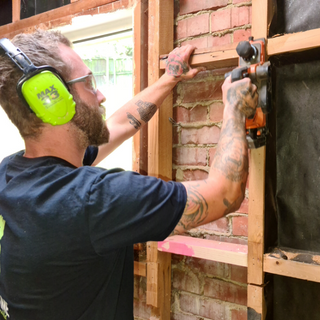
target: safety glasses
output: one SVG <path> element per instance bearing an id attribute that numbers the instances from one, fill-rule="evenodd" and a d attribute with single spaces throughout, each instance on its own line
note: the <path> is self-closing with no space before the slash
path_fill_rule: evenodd
<path id="1" fill-rule="evenodd" d="M 84 76 L 71 80 L 65 83 L 69 84 L 67 85 L 72 85 L 72 84 L 80 82 L 84 82 L 86 87 L 90 90 L 94 92 L 96 95 L 97 91 L 97 88 L 96 81 L 92 73 L 88 75 Z"/>

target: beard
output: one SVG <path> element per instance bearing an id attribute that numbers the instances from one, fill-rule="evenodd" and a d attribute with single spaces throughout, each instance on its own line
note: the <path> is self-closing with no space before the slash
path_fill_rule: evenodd
<path id="1" fill-rule="evenodd" d="M 95 146 L 99 146 L 109 142 L 109 131 L 103 118 L 105 111 L 102 107 L 97 108 L 89 105 L 81 100 L 77 92 L 73 92 L 73 98 L 76 103 L 76 113 L 71 121 L 77 129 L 79 142 L 82 147 Z"/>

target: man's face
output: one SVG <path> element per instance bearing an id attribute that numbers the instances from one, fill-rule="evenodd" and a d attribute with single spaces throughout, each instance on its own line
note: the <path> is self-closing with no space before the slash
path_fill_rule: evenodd
<path id="1" fill-rule="evenodd" d="M 98 146 L 107 143 L 109 140 L 109 132 L 105 122 L 102 117 L 105 113 L 105 108 L 100 104 L 105 101 L 105 98 L 99 90 L 95 91 L 92 87 L 85 82 L 71 84 L 71 92 L 76 103 L 76 113 L 74 117 L 71 121 L 83 134 L 78 137 L 87 140 L 80 143 L 85 146 L 92 145 Z M 92 73 L 91 72 L 74 50 L 64 45 L 60 45 L 60 49 L 63 60 L 71 66 L 71 73 L 66 81 L 69 81 Z"/>

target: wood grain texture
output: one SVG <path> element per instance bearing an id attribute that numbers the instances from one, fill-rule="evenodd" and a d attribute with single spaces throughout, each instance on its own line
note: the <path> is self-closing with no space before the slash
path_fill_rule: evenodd
<path id="1" fill-rule="evenodd" d="M 15 22 L 20 20 L 20 14 L 21 4 L 21 0 L 12 0 L 12 22 Z"/>
<path id="2" fill-rule="evenodd" d="M 257 149 L 251 149 L 250 153 L 249 184 L 249 203 L 248 226 L 248 283 L 253 284 L 262 285 L 264 282 L 263 263 L 264 245 L 264 227 L 265 181 L 265 157 L 266 147 L 262 147 Z"/>
<path id="3" fill-rule="evenodd" d="M 310 281 L 316 282 L 320 282 L 320 255 L 304 254 L 300 252 L 294 253 L 290 252 L 282 251 L 282 257 L 277 255 L 273 253 L 269 253 L 264 255 L 264 272 L 266 272 L 283 276 L 295 278 Z M 286 258 L 285 260 L 283 257 L 283 253 Z"/>
<path id="4" fill-rule="evenodd" d="M 158 251 L 166 252 L 188 256 L 208 260 L 247 267 L 247 246 L 243 245 L 223 242 L 209 240 L 176 235 L 169 237 L 164 241 L 158 243 Z"/>
<path id="5" fill-rule="evenodd" d="M 270 56 L 290 52 L 296 52 L 315 48 L 320 47 L 320 29 L 315 29 L 307 31 L 292 34 L 288 34 L 281 36 L 269 39 L 267 47 L 267 54 Z"/>

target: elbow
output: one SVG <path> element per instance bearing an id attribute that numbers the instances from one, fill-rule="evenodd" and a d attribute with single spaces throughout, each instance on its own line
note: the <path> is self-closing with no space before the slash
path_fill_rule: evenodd
<path id="1" fill-rule="evenodd" d="M 225 206 L 227 207 L 225 213 L 228 214 L 234 212 L 236 212 L 240 207 L 245 197 L 245 184 L 241 182 L 241 185 L 237 184 L 239 185 L 232 187 L 227 190 L 223 201 Z"/>

